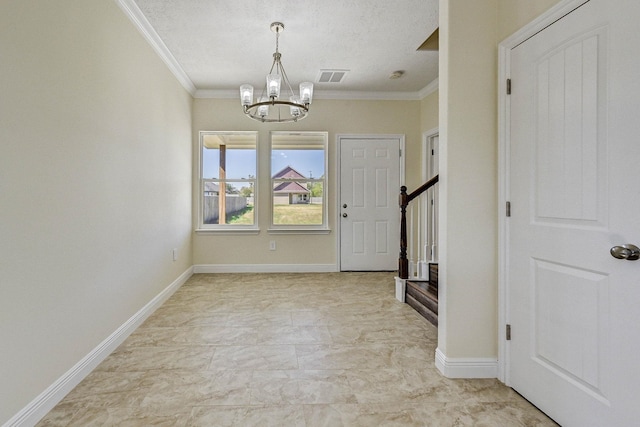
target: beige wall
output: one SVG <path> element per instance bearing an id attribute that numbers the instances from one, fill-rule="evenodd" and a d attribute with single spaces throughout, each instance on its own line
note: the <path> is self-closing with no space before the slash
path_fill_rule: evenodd
<path id="1" fill-rule="evenodd" d="M 191 266 L 191 98 L 112 0 L 58 0 L 54 2 L 27 0 L 3 0 L 0 4 L 0 250 L 0 425 L 15 415 Z M 171 248 L 179 248 L 179 261 L 172 262 Z"/>
<path id="2" fill-rule="evenodd" d="M 447 358 L 497 358 L 497 89 L 497 44 L 504 38 L 524 25 L 554 4 L 555 0 L 480 0 L 472 2 L 460 0 L 440 0 L 440 88 L 439 109 L 440 125 L 440 249 L 441 309 L 438 346 Z"/>
<path id="3" fill-rule="evenodd" d="M 419 101 L 348 101 L 315 99 L 309 117 L 295 124 L 269 124 L 257 122 L 244 117 L 238 99 L 195 99 L 194 104 L 193 130 L 194 162 L 197 162 L 198 132 L 202 130 L 254 130 L 259 131 L 259 198 L 262 202 L 259 206 L 258 222 L 261 232 L 257 235 L 245 235 L 197 234 L 194 238 L 194 264 L 216 265 L 235 264 L 310 264 L 335 265 L 336 261 L 336 164 L 336 135 L 341 134 L 405 134 L 406 152 L 407 185 L 411 188 L 417 186 L 420 179 L 421 117 Z M 268 210 L 269 186 L 264 184 L 269 181 L 269 134 L 270 130 L 325 131 L 329 132 L 329 224 L 332 231 L 327 235 L 275 235 L 266 233 L 270 219 Z M 194 221 L 197 221 L 197 185 L 194 185 Z M 269 251 L 269 240 L 277 241 L 277 251 Z M 198 181 L 197 168 L 194 168 L 194 183 Z"/>
<path id="4" fill-rule="evenodd" d="M 497 38 L 500 42 L 515 32 L 544 12 L 559 2 L 559 0 L 498 0 L 498 21 Z"/>
<path id="5" fill-rule="evenodd" d="M 237 100 L 192 100 L 113 2 L 101 0 L 42 2 L 31 0 L 9 0 L 0 2 L 0 234 L 0 340 L 0 424 L 30 402 L 192 264 L 287 263 L 335 263 L 335 215 L 330 215 L 330 236 L 268 236 L 268 211 L 260 210 L 258 236 L 195 235 L 192 245 L 193 161 L 198 130 L 260 130 L 260 176 L 268 179 L 267 131 L 292 129 L 292 125 L 263 125 L 242 117 Z M 329 131 L 329 176 L 336 177 L 336 134 L 351 133 L 406 134 L 408 188 L 420 184 L 420 134 L 439 125 L 443 145 L 441 199 L 442 204 L 441 249 L 447 253 L 441 274 L 445 287 L 439 345 L 448 357 L 496 357 L 496 316 L 496 46 L 499 41 L 557 2 L 553 0 L 441 0 L 441 53 L 440 90 L 421 101 L 341 101 L 316 99 L 311 116 L 294 129 Z M 335 179 L 330 182 L 330 212 L 335 211 Z M 268 252 L 268 240 L 278 240 L 278 251 Z M 179 261 L 171 261 L 171 248 L 179 248 Z M 262 186 L 260 197 L 266 199 L 269 190 Z"/>
<path id="6" fill-rule="evenodd" d="M 424 97 L 421 101 L 421 132 L 426 132 L 438 127 L 439 115 L 439 92 L 438 90 Z"/>

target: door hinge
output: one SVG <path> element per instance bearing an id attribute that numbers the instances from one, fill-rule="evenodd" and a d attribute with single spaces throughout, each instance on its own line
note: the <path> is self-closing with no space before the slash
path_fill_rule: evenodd
<path id="1" fill-rule="evenodd" d="M 399 156 L 402 157 L 402 149 L 399 149 Z"/>
<path id="2" fill-rule="evenodd" d="M 510 201 L 507 201 L 506 204 L 506 217 L 511 217 L 511 205 Z"/>
<path id="3" fill-rule="evenodd" d="M 431 154 L 433 157 L 434 153 L 434 149 L 431 149 Z"/>
<path id="4" fill-rule="evenodd" d="M 506 81 L 506 91 L 507 95 L 510 95 L 511 93 L 512 87 L 511 80 L 509 77 Z"/>
<path id="5" fill-rule="evenodd" d="M 511 340 L 511 326 L 512 325 L 508 324 L 506 326 L 506 340 Z"/>

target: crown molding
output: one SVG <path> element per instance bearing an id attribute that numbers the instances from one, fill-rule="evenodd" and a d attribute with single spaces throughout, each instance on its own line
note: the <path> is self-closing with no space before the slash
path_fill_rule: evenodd
<path id="1" fill-rule="evenodd" d="M 121 9 L 143 36 L 185 89 L 195 98 L 208 99 L 230 99 L 239 98 L 238 90 L 219 90 L 197 89 L 194 84 L 183 69 L 139 8 L 134 0 L 114 0 Z M 421 100 L 438 89 L 438 77 L 422 89 L 416 92 L 354 91 L 321 91 L 314 93 L 314 98 L 319 99 L 346 100 Z"/>
<path id="2" fill-rule="evenodd" d="M 120 8 L 135 26 L 174 75 L 182 86 L 193 96 L 196 94 L 197 89 L 191 80 L 156 32 L 137 5 L 133 0 L 114 0 Z"/>
<path id="3" fill-rule="evenodd" d="M 432 93 L 438 90 L 438 79 L 437 78 L 418 92 L 377 92 L 355 91 L 327 91 L 323 90 L 314 92 L 314 99 L 343 100 L 396 100 L 400 101 L 413 100 L 420 100 Z M 194 98 L 207 99 L 239 99 L 239 94 L 237 90 L 213 90 L 197 89 L 193 95 Z"/>
<path id="4" fill-rule="evenodd" d="M 437 77 L 421 90 L 419 91 L 419 95 L 420 99 L 422 99 L 431 94 L 435 92 L 439 89 L 439 78 Z"/>

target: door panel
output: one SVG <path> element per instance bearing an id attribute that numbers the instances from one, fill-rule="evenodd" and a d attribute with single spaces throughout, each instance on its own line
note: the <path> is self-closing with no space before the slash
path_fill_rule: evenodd
<path id="1" fill-rule="evenodd" d="M 340 145 L 341 166 L 340 179 L 341 233 L 340 239 L 341 270 L 396 270 L 399 250 L 399 208 L 397 203 L 400 185 L 400 140 L 391 138 L 342 138 Z"/>
<path id="2" fill-rule="evenodd" d="M 512 337 L 509 347 L 509 384 L 563 426 L 635 425 L 640 418 L 640 409 L 636 402 L 640 381 L 640 370 L 636 361 L 640 343 L 640 261 L 615 260 L 609 253 L 610 247 L 629 243 L 640 244 L 640 193 L 637 183 L 626 180 L 640 166 L 640 102 L 638 79 L 640 37 L 635 29 L 640 18 L 639 2 L 591 0 L 511 50 L 510 173 L 509 177 L 511 212 L 508 227 L 508 321 L 511 325 Z"/>

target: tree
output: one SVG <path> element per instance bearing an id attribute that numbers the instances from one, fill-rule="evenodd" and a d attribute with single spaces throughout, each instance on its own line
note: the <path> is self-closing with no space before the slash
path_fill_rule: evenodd
<path id="1" fill-rule="evenodd" d="M 323 193 L 323 187 L 321 183 L 320 182 L 317 182 L 313 183 L 308 183 L 307 187 L 311 194 L 311 197 L 322 197 Z"/>
<path id="2" fill-rule="evenodd" d="M 253 188 L 251 187 L 245 187 L 247 186 L 240 188 L 240 194 L 245 197 L 251 197 L 253 194 Z"/>
<path id="3" fill-rule="evenodd" d="M 226 183 L 225 188 L 227 194 L 238 194 L 238 190 L 231 184 L 230 183 Z"/>

